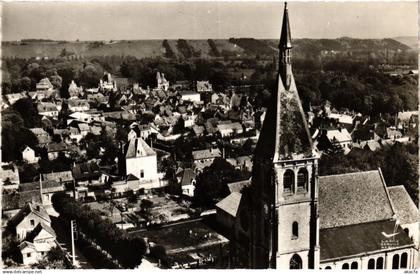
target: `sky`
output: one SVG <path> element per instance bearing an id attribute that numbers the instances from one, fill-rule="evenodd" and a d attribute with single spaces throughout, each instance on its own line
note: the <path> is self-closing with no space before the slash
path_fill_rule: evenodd
<path id="1" fill-rule="evenodd" d="M 34 38 L 61 40 L 104 40 L 171 39 L 218 39 L 246 37 L 260 38 L 279 38 L 283 13 L 283 2 L 213 2 L 111 2 L 3 2 L 2 31 L 4 41 Z M 288 2 L 289 15 L 293 38 L 334 38 L 346 36 L 356 38 L 388 38 L 400 36 L 417 36 L 418 32 L 417 1 L 400 2 Z"/>

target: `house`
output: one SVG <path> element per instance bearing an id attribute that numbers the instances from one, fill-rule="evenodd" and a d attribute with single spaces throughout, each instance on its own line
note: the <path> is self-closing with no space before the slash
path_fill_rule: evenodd
<path id="1" fill-rule="evenodd" d="M 183 91 L 179 91 L 179 95 L 180 95 L 182 100 L 185 101 L 196 102 L 200 102 L 200 94 L 198 92 L 190 90 L 181 90 Z"/>
<path id="2" fill-rule="evenodd" d="M 40 204 L 30 202 L 25 205 L 17 214 L 10 219 L 8 225 L 10 225 L 16 235 L 18 240 L 24 240 L 33 229 L 40 223 L 44 223 L 50 226 L 51 220 L 47 212 L 44 207 Z"/>
<path id="3" fill-rule="evenodd" d="M 72 80 L 69 86 L 68 90 L 70 98 L 73 97 L 78 97 L 83 94 L 83 88 L 81 87 L 77 87 L 77 84 Z"/>
<path id="4" fill-rule="evenodd" d="M 112 188 L 115 193 L 122 193 L 130 191 L 138 191 L 141 187 L 139 180 L 139 178 L 138 178 L 132 174 L 130 174 L 123 180 L 119 180 L 112 183 Z"/>
<path id="5" fill-rule="evenodd" d="M 138 178 L 141 186 L 141 188 L 148 189 L 153 188 L 160 187 L 157 169 L 157 154 L 142 138 L 138 137 L 132 137 L 129 141 L 125 151 L 126 167 L 126 172 L 127 176 L 131 174 Z"/>
<path id="6" fill-rule="evenodd" d="M 398 112 L 397 117 L 397 128 L 399 129 L 403 129 L 408 127 L 409 125 L 409 123 L 412 118 L 412 116 L 417 116 L 418 118 L 418 111 L 405 111 L 401 112 Z"/>
<path id="7" fill-rule="evenodd" d="M 27 97 L 27 94 L 25 92 L 22 92 L 18 93 L 13 93 L 4 95 L 7 101 L 10 106 L 17 102 L 19 100 Z"/>
<path id="8" fill-rule="evenodd" d="M 205 167 L 212 165 L 214 159 L 218 157 L 222 157 L 222 154 L 219 148 L 208 148 L 210 149 L 198 150 L 192 152 L 193 163 L 195 167 L 195 172 L 198 173 L 202 171 Z"/>
<path id="9" fill-rule="evenodd" d="M 90 105 L 88 101 L 83 99 L 78 99 L 74 98 L 68 100 L 68 107 L 70 111 L 75 112 L 82 112 L 87 111 L 90 109 Z"/>
<path id="10" fill-rule="evenodd" d="M 158 71 L 156 76 L 157 82 L 157 89 L 167 91 L 169 87 L 170 84 L 168 80 L 166 80 L 164 74 L 159 72 Z"/>
<path id="11" fill-rule="evenodd" d="M 42 78 L 36 85 L 36 90 L 39 91 L 50 91 L 54 88 L 52 84 L 48 78 Z"/>
<path id="12" fill-rule="evenodd" d="M 41 222 L 36 226 L 24 240 L 20 243 L 18 247 L 22 256 L 23 264 L 27 266 L 37 263 L 45 257 L 50 250 L 58 245 L 55 232 L 51 227 L 46 224 Z"/>
<path id="13" fill-rule="evenodd" d="M 19 174 L 17 166 L 13 164 L 1 163 L 0 178 L 3 191 L 14 191 L 18 189 L 19 187 L 20 181 Z"/>
<path id="14" fill-rule="evenodd" d="M 104 74 L 99 83 L 99 89 L 105 91 L 117 91 L 117 87 L 116 83 L 113 79 L 110 73 L 106 72 L 104 72 Z"/>
<path id="15" fill-rule="evenodd" d="M 68 170 L 69 171 L 61 171 L 57 172 L 43 173 L 42 176 L 42 180 L 45 181 L 54 181 L 64 185 L 73 185 L 74 181 L 74 177 L 73 176 L 72 171 Z"/>
<path id="16" fill-rule="evenodd" d="M 51 142 L 51 138 L 49 134 L 42 128 L 30 128 L 29 130 L 35 135 L 38 141 L 38 144 L 42 146 L 43 145 L 47 144 L 47 143 Z"/>
<path id="17" fill-rule="evenodd" d="M 177 175 L 178 183 L 180 183 L 182 191 L 182 194 L 191 197 L 195 196 L 194 195 L 195 186 L 196 180 L 196 175 L 193 170 L 194 169 L 188 168 L 187 168 L 183 170 Z"/>
<path id="18" fill-rule="evenodd" d="M 56 104 L 49 102 L 40 102 L 37 104 L 37 108 L 39 115 L 43 116 L 52 117 L 58 117 L 59 111 Z"/>
<path id="19" fill-rule="evenodd" d="M 208 92 L 213 92 L 212 86 L 213 85 L 208 82 L 210 81 L 197 81 L 196 86 L 196 88 L 197 92 L 201 93 Z"/>
<path id="20" fill-rule="evenodd" d="M 90 162 L 76 163 L 73 168 L 72 171 L 73 177 L 75 181 L 76 182 L 80 184 L 91 184 L 95 185 L 100 184 L 99 179 L 101 175 L 101 172 L 99 167 L 96 162 L 92 161 Z"/>
<path id="21" fill-rule="evenodd" d="M 38 162 L 39 158 L 40 157 L 36 157 L 35 150 L 28 146 L 26 146 L 22 151 L 22 159 L 27 162 L 30 163 L 34 163 Z"/>
<path id="22" fill-rule="evenodd" d="M 243 133 L 243 129 L 242 125 L 238 122 L 229 122 L 231 123 L 219 124 L 217 126 L 218 130 L 220 133 L 222 137 L 227 137 Z"/>
<path id="23" fill-rule="evenodd" d="M 63 143 L 64 142 L 59 143 L 51 142 L 46 145 L 47 152 L 48 156 L 48 159 L 51 161 L 57 158 L 61 154 L 59 153 L 67 154 L 69 151 L 67 144 Z"/>
<path id="24" fill-rule="evenodd" d="M 394 139 L 392 140 L 398 139 L 403 137 L 403 134 L 398 130 L 394 127 L 389 127 L 387 128 L 386 129 L 386 137 L 389 139 Z"/>
<path id="25" fill-rule="evenodd" d="M 349 152 L 351 150 L 352 146 L 352 139 L 350 133 L 346 130 L 348 129 L 339 129 L 335 130 L 327 130 L 326 135 L 331 144 L 339 146 L 343 148 L 345 152 Z"/>
<path id="26" fill-rule="evenodd" d="M 42 180 L 41 182 L 37 182 L 27 183 L 20 184 L 19 190 L 22 192 L 38 191 L 42 194 L 41 201 L 42 205 L 46 207 L 48 207 L 52 205 L 52 198 L 53 194 L 57 193 L 62 192 L 65 190 L 64 186 L 65 185 L 58 181 L 52 181 Z"/>

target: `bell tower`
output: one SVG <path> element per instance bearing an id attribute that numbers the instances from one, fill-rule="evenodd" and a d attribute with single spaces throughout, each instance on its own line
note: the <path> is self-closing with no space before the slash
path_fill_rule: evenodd
<path id="1" fill-rule="evenodd" d="M 316 269 L 319 264 L 319 243 L 317 202 L 318 194 L 318 152 L 314 150 L 311 138 L 292 72 L 292 60 L 291 56 L 292 46 L 287 4 L 285 4 L 282 28 L 279 47 L 279 71 L 277 77 L 277 88 L 272 94 L 255 152 L 251 188 L 245 193 L 249 211 L 249 225 L 250 229 L 249 240 L 249 268 Z"/>

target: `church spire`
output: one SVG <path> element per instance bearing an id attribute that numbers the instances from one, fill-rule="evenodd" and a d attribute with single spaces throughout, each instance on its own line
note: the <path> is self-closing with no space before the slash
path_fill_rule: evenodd
<path id="1" fill-rule="evenodd" d="M 291 80 L 291 76 L 292 72 L 291 67 L 291 56 L 292 42 L 290 28 L 288 13 L 287 3 L 286 1 L 284 8 L 283 20 L 279 46 L 279 54 L 280 56 L 279 61 L 279 65 L 281 78 L 286 89 L 289 89 Z"/>
<path id="2" fill-rule="evenodd" d="M 287 5 L 285 5 L 282 30 L 279 47 L 279 70 L 277 78 L 277 90 L 273 92 L 269 104 L 255 153 L 256 158 L 276 161 L 288 159 L 294 159 L 297 157 L 307 157 L 312 155 L 312 142 L 304 113 L 293 76 L 291 62 L 291 37 Z"/>
<path id="3" fill-rule="evenodd" d="M 283 21 L 282 25 L 282 29 L 280 38 L 279 49 L 282 50 L 286 49 L 290 49 L 292 48 L 292 44 L 290 28 L 288 13 L 287 2 L 285 2 L 284 9 Z"/>

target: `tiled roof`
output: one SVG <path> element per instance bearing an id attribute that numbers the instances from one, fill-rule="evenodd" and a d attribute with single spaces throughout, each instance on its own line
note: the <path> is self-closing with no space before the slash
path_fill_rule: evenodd
<path id="1" fill-rule="evenodd" d="M 320 228 L 328 228 L 390 219 L 394 214 L 386 189 L 385 183 L 379 170 L 360 172 L 319 177 L 319 204 Z"/>
<path id="2" fill-rule="evenodd" d="M 390 249 L 397 249 L 400 247 L 414 244 L 408 236 L 399 225 L 396 231 L 394 231 L 395 225 L 395 221 L 389 220 L 385 221 L 381 221 L 359 224 L 341 227 L 325 229 L 320 229 L 320 258 L 321 262 L 327 260 L 349 256 L 353 256 L 358 254 L 363 255 L 369 252 L 382 252 L 391 238 L 393 245 Z M 386 237 L 386 236 L 394 233 L 398 233 L 392 238 Z"/>
<path id="3" fill-rule="evenodd" d="M 194 151 L 192 152 L 192 156 L 194 160 L 206 159 L 220 157 L 222 156 L 221 152 L 219 148 L 213 148 L 211 149 L 200 150 Z"/>
<path id="4" fill-rule="evenodd" d="M 2 210 L 6 211 L 7 210 L 12 210 L 19 209 L 25 206 L 26 203 L 31 202 L 39 203 L 41 202 L 41 198 L 40 191 L 38 190 L 34 190 L 30 191 L 20 191 L 19 193 L 13 194 L 2 194 Z"/>
<path id="5" fill-rule="evenodd" d="M 187 168 L 183 171 L 182 176 L 181 185 L 184 186 L 191 185 L 192 181 L 196 178 L 196 174 L 194 172 L 191 168 Z"/>
<path id="6" fill-rule="evenodd" d="M 394 208 L 396 212 L 397 218 L 401 224 L 408 224 L 412 223 L 419 222 L 419 211 L 417 207 L 413 201 L 410 197 L 403 185 L 388 187 L 388 189 Z"/>
<path id="7" fill-rule="evenodd" d="M 349 132 L 348 133 L 347 129 L 342 129 L 340 130 L 328 130 L 327 133 L 327 138 L 332 142 L 347 142 L 352 141 L 352 139 Z"/>
<path id="8" fill-rule="evenodd" d="M 71 181 L 74 179 L 71 171 L 70 170 L 68 171 L 54 172 L 42 174 L 43 179 L 49 181 L 58 181 L 56 182 L 63 181 Z"/>
<path id="9" fill-rule="evenodd" d="M 126 158 L 130 158 L 141 157 L 156 155 L 156 152 L 141 138 L 137 138 L 130 140 L 127 150 L 126 154 Z"/>
<path id="10" fill-rule="evenodd" d="M 216 207 L 219 208 L 227 213 L 235 218 L 238 211 L 239 206 L 242 195 L 241 193 L 237 192 L 232 192 L 232 193 L 222 200 L 216 204 Z"/>

